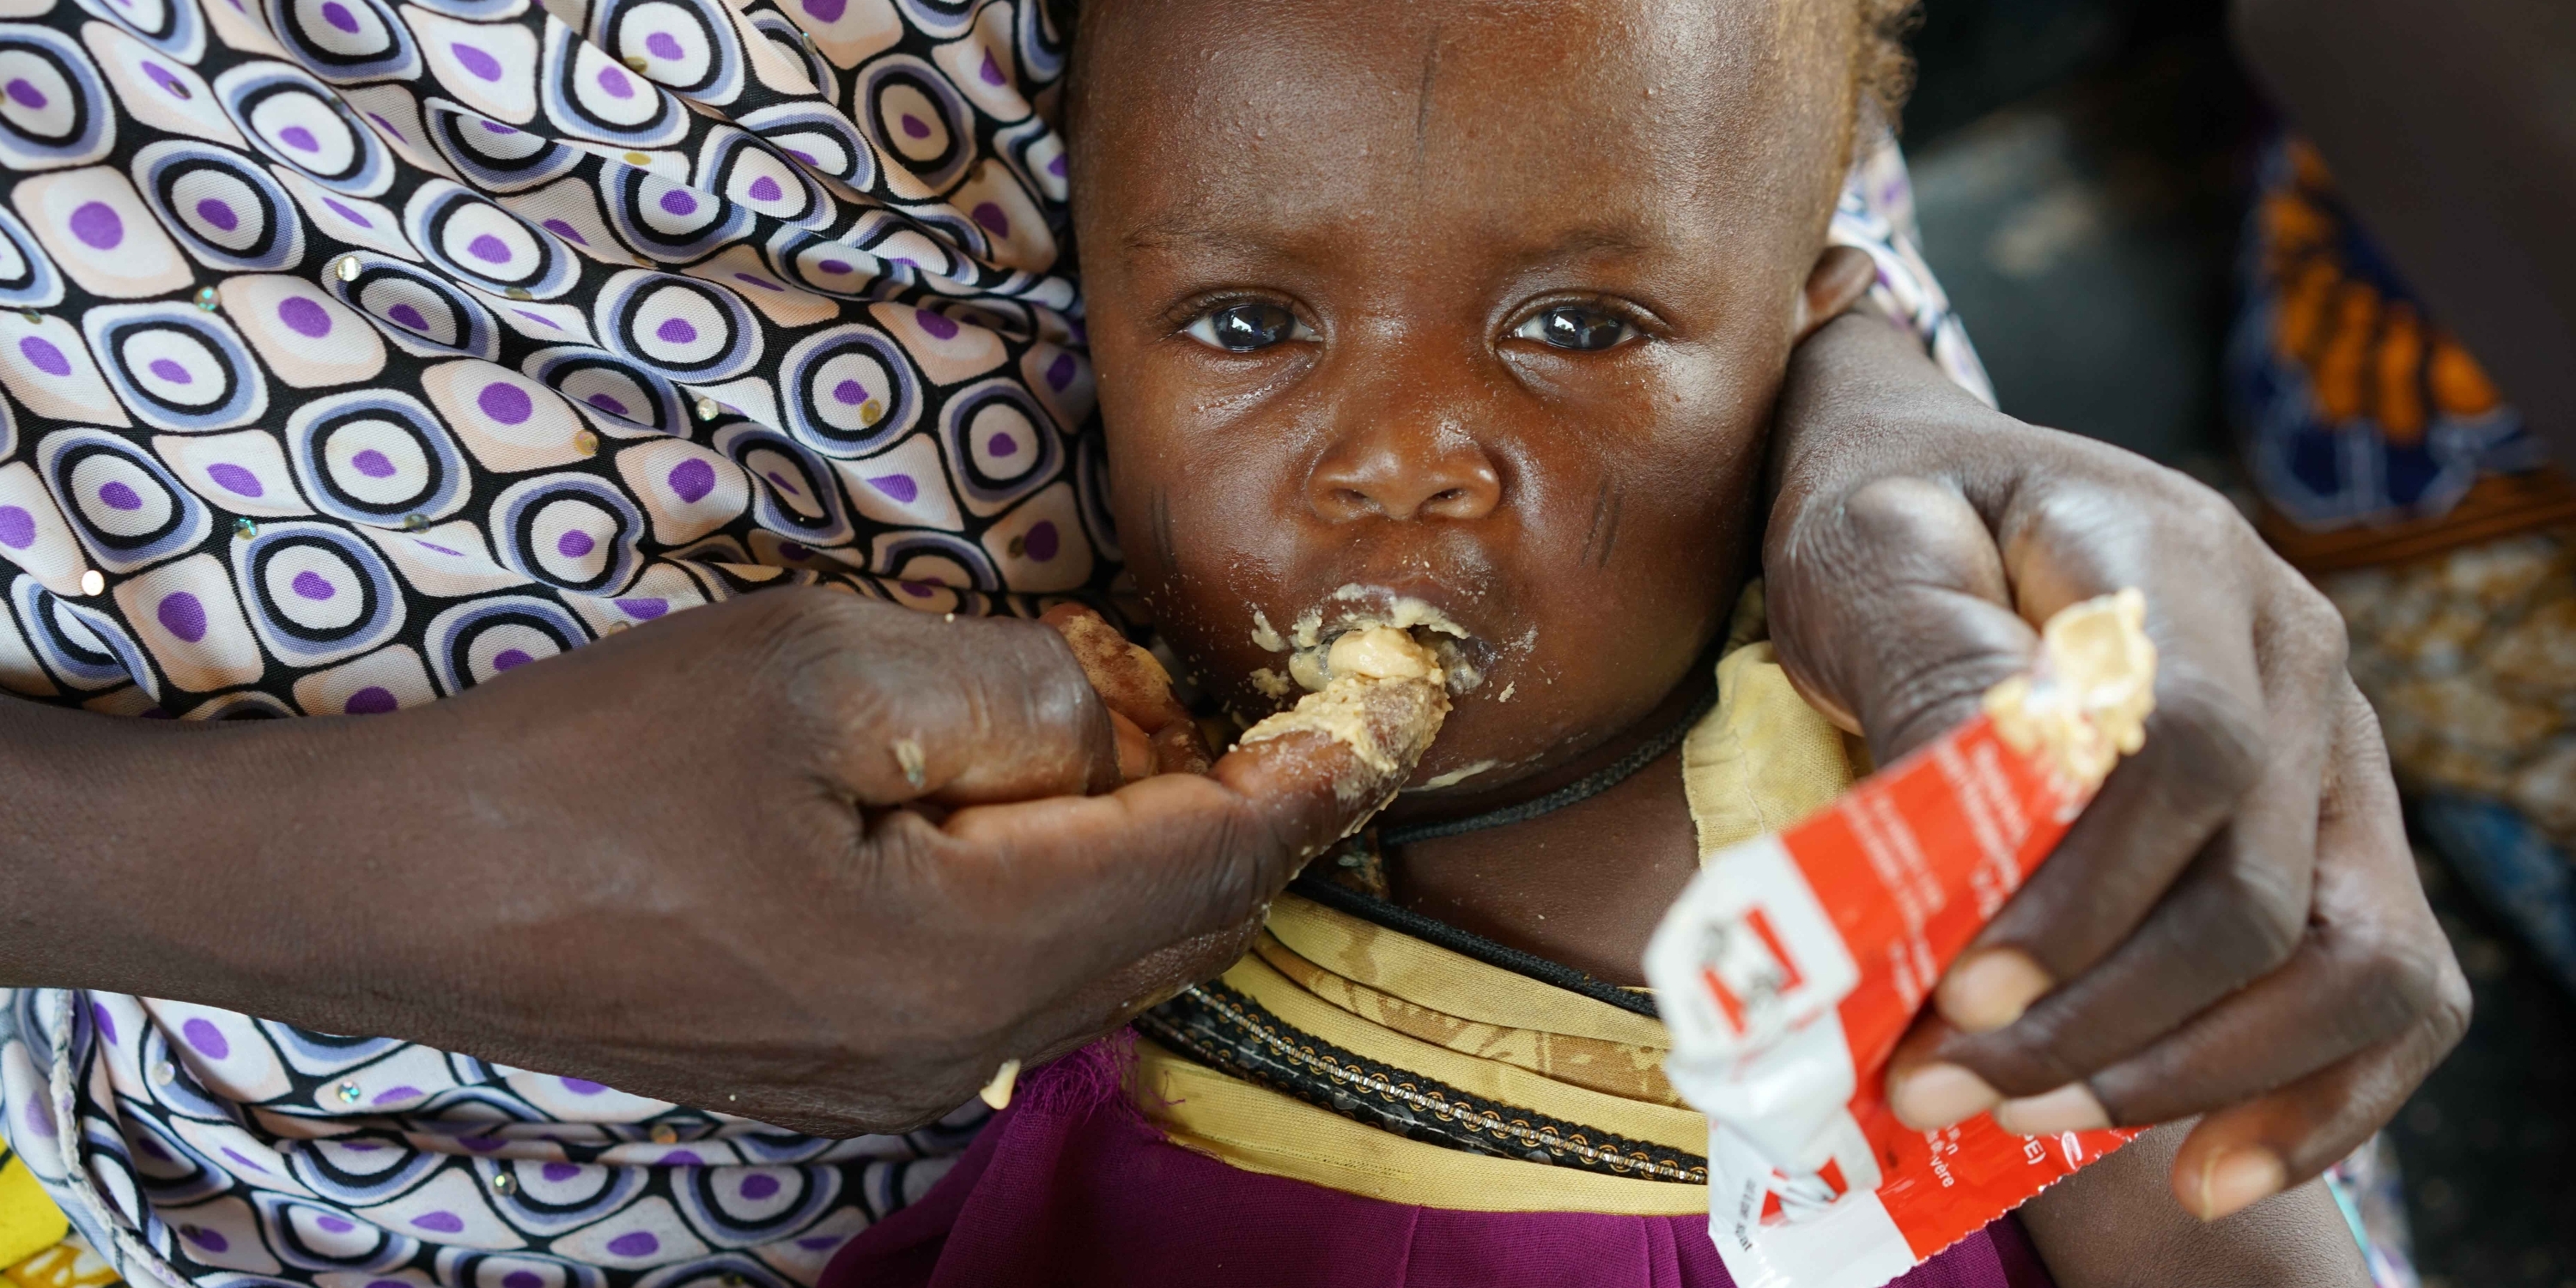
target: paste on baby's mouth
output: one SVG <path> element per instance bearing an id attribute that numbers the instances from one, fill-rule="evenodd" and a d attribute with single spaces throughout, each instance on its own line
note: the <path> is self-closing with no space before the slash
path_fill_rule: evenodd
<path id="1" fill-rule="evenodd" d="M 1271 741 L 1299 732 L 1319 733 L 1350 748 L 1361 770 L 1338 778 L 1335 789 L 1345 800 L 1390 796 L 1412 772 L 1436 736 L 1450 708 L 1446 674 L 1437 654 L 1405 631 L 1376 624 L 1351 630 L 1334 639 L 1322 660 L 1330 678 L 1291 709 L 1263 719 L 1240 737 L 1239 746 Z"/>
<path id="2" fill-rule="evenodd" d="M 1384 609 L 1342 616 L 1328 629 L 1322 606 L 1309 608 L 1294 621 L 1290 635 L 1283 639 L 1259 610 L 1255 609 L 1252 642 L 1270 652 L 1291 651 L 1285 679 L 1311 692 L 1323 690 L 1335 673 L 1329 661 L 1331 649 L 1350 632 L 1366 626 L 1386 626 L 1405 633 L 1435 656 L 1449 693 L 1462 694 L 1477 688 L 1485 678 L 1484 668 L 1467 644 L 1469 633 L 1439 608 L 1410 595 L 1386 599 Z M 1345 584 L 1327 597 L 1330 601 L 1365 604 L 1384 594 L 1357 584 Z M 1252 676 L 1255 686 L 1270 697 L 1284 697 L 1290 691 L 1277 672 L 1265 669 Z"/>

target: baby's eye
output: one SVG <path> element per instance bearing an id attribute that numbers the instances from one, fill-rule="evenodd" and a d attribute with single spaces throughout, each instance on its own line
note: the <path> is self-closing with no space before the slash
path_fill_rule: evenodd
<path id="1" fill-rule="evenodd" d="M 1246 353 L 1264 349 L 1292 339 L 1312 339 L 1314 334 L 1286 307 L 1265 301 L 1228 304 L 1200 316 L 1185 329 L 1186 334 L 1206 345 L 1231 352 Z"/>
<path id="2" fill-rule="evenodd" d="M 1635 327 L 1624 319 L 1598 308 L 1580 305 L 1562 305 L 1549 308 L 1532 317 L 1513 332 L 1514 337 L 1538 341 L 1557 348 L 1580 351 L 1600 351 L 1613 347 L 1637 333 Z"/>

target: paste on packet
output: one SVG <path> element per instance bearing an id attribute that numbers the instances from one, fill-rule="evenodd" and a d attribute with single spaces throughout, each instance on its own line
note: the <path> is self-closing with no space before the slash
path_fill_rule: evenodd
<path id="1" fill-rule="evenodd" d="M 2144 632 L 2144 598 L 2133 588 L 2066 608 L 2046 624 L 2033 668 L 1992 688 L 1978 714 L 1782 832 L 1714 851 L 1654 934 L 1644 966 L 1674 1043 L 1665 1067 L 1675 1089 L 1710 1118 L 1710 1232 L 1735 1281 L 1747 1288 L 1876 1288 L 2134 1137 L 2118 1128 L 2031 1139 L 2006 1132 L 1986 1114 L 1932 1133 L 1903 1127 L 1882 1098 L 1883 1073 L 1896 1045 L 1951 962 L 2049 854 L 2122 756 L 2141 747 L 2152 705 L 2156 652 Z"/>
<path id="2" fill-rule="evenodd" d="M 2145 720 L 2153 709 L 2154 646 L 2144 633 L 2144 598 L 2138 590 L 2130 589 L 2077 604 L 2055 615 L 2044 625 L 2039 666 L 2032 673 L 2011 677 L 1988 690 L 1982 705 L 2000 735 L 2015 752 L 2038 759 L 2067 779 L 2097 786 L 2121 757 L 2143 746 Z"/>

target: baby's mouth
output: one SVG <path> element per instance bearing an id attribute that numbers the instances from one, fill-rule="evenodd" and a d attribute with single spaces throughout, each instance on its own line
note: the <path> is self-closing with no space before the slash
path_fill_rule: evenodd
<path id="1" fill-rule="evenodd" d="M 1369 627 L 1390 627 L 1404 632 L 1434 655 L 1443 671 L 1448 692 L 1461 695 L 1481 685 L 1495 649 L 1433 603 L 1385 588 L 1351 584 L 1340 587 L 1323 604 L 1304 611 L 1284 637 L 1256 609 L 1253 642 L 1271 652 L 1289 652 L 1286 677 L 1268 669 L 1254 673 L 1254 683 L 1272 698 L 1285 698 L 1298 687 L 1312 693 L 1323 689 L 1334 677 L 1330 659 L 1334 643 L 1352 632 Z"/>

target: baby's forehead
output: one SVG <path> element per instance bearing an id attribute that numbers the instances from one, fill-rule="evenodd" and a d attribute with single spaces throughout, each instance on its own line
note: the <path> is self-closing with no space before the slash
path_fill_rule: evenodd
<path id="1" fill-rule="evenodd" d="M 1282 213 L 1309 189 L 1330 188 L 1336 208 L 1353 214 L 1420 206 L 1425 186 L 1469 207 L 1482 188 L 1497 219 L 1544 195 L 1632 207 L 1698 205 L 1723 196 L 1805 191 L 1837 164 L 1850 127 L 1855 0 L 1226 0 L 1081 0 L 1072 124 L 1076 164 L 1090 173 L 1076 188 L 1094 211 L 1155 201 L 1245 203 Z"/>
<path id="2" fill-rule="evenodd" d="M 1078 0 L 1081 58 L 1089 71 L 1123 81 L 1130 74 L 1147 74 L 1163 87 L 1183 90 L 1264 70 L 1279 77 L 1279 86 L 1405 89 L 1459 78 L 1494 85 L 1492 73 L 1542 74 L 1565 89 L 1656 88 L 1687 94 L 1695 84 L 1759 73 L 1762 80 L 1847 80 L 1857 0 L 1385 0 Z"/>

